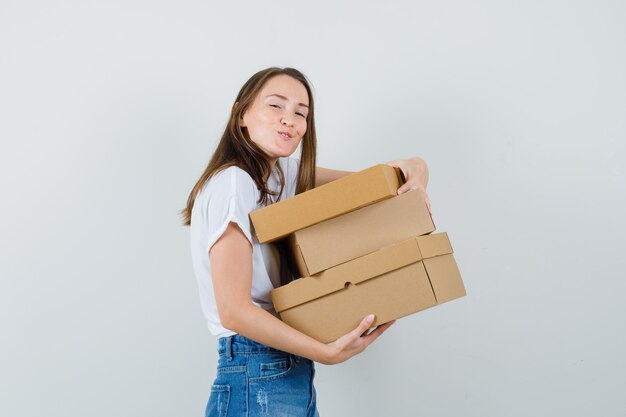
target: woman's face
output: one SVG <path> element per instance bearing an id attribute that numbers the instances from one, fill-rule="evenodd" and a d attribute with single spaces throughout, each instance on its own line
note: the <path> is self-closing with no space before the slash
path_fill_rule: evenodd
<path id="1" fill-rule="evenodd" d="M 307 129 L 307 119 L 309 100 L 307 91 L 303 84 L 288 75 L 279 75 L 273 77 L 266 82 L 249 108 L 244 112 L 241 126 L 247 128 L 250 139 L 268 155 L 273 166 L 278 158 L 290 156 L 296 149 Z"/>

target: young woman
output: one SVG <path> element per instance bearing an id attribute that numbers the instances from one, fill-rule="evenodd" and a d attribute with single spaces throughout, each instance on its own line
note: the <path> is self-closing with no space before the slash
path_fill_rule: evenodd
<path id="1" fill-rule="evenodd" d="M 275 245 L 259 244 L 251 229 L 248 213 L 263 206 L 289 197 L 343 176 L 349 172 L 316 168 L 316 136 L 314 120 L 314 104 L 310 86 L 303 74 L 292 68 L 268 68 L 253 75 L 242 87 L 233 106 L 230 118 L 217 148 L 204 172 L 192 190 L 183 213 L 185 225 L 190 225 L 192 259 L 199 286 L 201 303 L 211 333 L 218 338 L 218 368 L 206 410 L 206 416 L 317 416 L 316 395 L 313 383 L 314 363 L 338 364 L 363 351 L 394 323 L 386 323 L 367 333 L 373 320 L 373 315 L 364 318 L 356 329 L 329 344 L 323 344 L 283 323 L 274 311 L 269 292 L 290 278 L 281 249 Z M 407 180 L 397 193 L 417 188 L 424 190 L 428 180 L 428 171 L 424 162 L 417 157 L 388 163 L 402 169 Z M 301 142 L 302 146 L 300 159 L 289 158 Z"/>

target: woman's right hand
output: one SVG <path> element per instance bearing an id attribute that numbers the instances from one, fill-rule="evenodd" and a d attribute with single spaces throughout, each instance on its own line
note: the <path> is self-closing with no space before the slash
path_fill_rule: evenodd
<path id="1" fill-rule="evenodd" d="M 341 363 L 362 352 L 391 326 L 395 323 L 395 320 L 379 326 L 369 334 L 365 334 L 370 327 L 375 315 L 371 314 L 363 319 L 357 328 L 341 337 L 333 342 L 326 345 L 328 350 L 328 356 L 324 363 L 328 365 Z"/>

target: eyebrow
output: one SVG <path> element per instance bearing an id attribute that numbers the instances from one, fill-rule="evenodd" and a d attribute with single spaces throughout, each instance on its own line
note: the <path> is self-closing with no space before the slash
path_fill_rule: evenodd
<path id="1" fill-rule="evenodd" d="M 282 99 L 288 101 L 288 98 L 284 96 L 277 94 L 270 94 L 265 98 L 274 96 Z M 302 106 L 307 108 L 308 110 L 309 106 L 303 103 L 298 103 L 299 106 Z"/>

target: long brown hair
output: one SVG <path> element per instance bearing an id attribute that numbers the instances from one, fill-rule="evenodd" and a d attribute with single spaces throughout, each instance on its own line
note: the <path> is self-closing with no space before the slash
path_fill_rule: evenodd
<path id="1" fill-rule="evenodd" d="M 253 180 L 260 192 L 259 204 L 267 204 L 270 196 L 280 195 L 284 186 L 284 177 L 280 164 L 276 164 L 279 172 L 280 192 L 274 192 L 268 188 L 265 179 L 269 177 L 271 167 L 266 153 L 250 139 L 247 129 L 241 126 L 240 121 L 243 115 L 253 102 L 260 91 L 268 80 L 278 75 L 287 75 L 301 82 L 307 91 L 309 99 L 309 110 L 306 118 L 307 122 L 307 128 L 301 142 L 301 152 L 296 189 L 296 195 L 314 187 L 315 181 L 316 153 L 316 134 L 314 118 L 314 104 L 312 90 L 306 77 L 299 71 L 293 68 L 270 67 L 254 74 L 242 87 L 238 94 L 226 127 L 220 141 L 205 170 L 194 186 L 188 198 L 186 207 L 181 211 L 184 225 L 191 225 L 191 215 L 195 200 L 198 194 L 209 179 L 218 172 L 230 166 L 236 166 L 247 172 Z"/>

